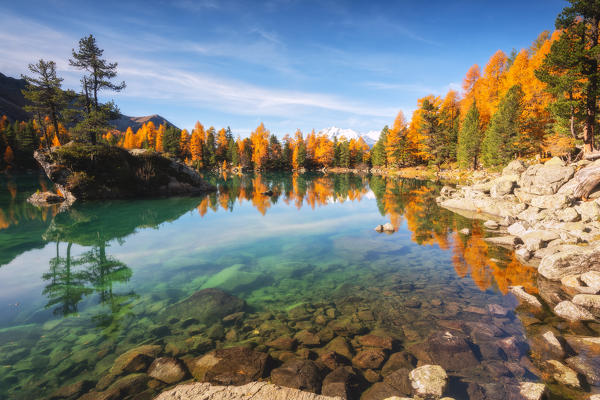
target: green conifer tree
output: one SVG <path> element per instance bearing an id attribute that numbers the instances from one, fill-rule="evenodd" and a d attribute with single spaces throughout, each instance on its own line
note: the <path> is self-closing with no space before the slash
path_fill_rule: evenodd
<path id="1" fill-rule="evenodd" d="M 470 168 L 477 169 L 479 159 L 481 139 L 479 113 L 475 102 L 473 102 L 466 115 L 458 135 L 457 156 L 458 163 L 461 168 Z"/>
<path id="2" fill-rule="evenodd" d="M 494 113 L 484 137 L 482 144 L 482 160 L 485 167 L 496 167 L 509 163 L 516 155 L 518 150 L 516 146 L 519 135 L 519 122 L 522 108 L 521 101 L 523 94 L 519 85 L 512 86 L 501 100 L 497 111 Z"/>

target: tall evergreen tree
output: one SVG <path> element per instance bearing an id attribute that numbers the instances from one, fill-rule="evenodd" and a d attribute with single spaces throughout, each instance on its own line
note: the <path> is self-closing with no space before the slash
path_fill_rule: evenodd
<path id="1" fill-rule="evenodd" d="M 101 105 L 98 100 L 98 93 L 103 90 L 110 90 L 118 92 L 126 87 L 125 82 L 116 84 L 111 81 L 117 76 L 117 63 L 110 63 L 105 59 L 102 58 L 104 51 L 97 46 L 95 37 L 92 34 L 87 37 L 80 39 L 77 51 L 72 50 L 72 59 L 69 60 L 70 65 L 87 72 L 81 80 L 84 99 L 83 110 L 83 118 L 76 127 L 75 131 L 88 136 L 91 143 L 96 144 L 98 134 L 105 130 L 109 120 L 114 119 L 118 117 L 119 111 L 114 102 L 108 102 Z"/>
<path id="2" fill-rule="evenodd" d="M 482 158 L 483 164 L 487 167 L 493 167 L 503 165 L 511 161 L 517 153 L 517 144 L 519 136 L 520 118 L 522 105 L 521 104 L 523 93 L 519 85 L 512 86 L 502 99 L 497 110 L 493 116 L 484 137 L 482 144 Z"/>
<path id="3" fill-rule="evenodd" d="M 372 150 L 371 162 L 373 166 L 381 167 L 385 167 L 386 163 L 386 153 L 385 149 L 386 145 L 386 139 L 390 128 L 386 125 L 381 132 L 378 140 L 375 144 Z"/>
<path id="4" fill-rule="evenodd" d="M 457 156 L 458 163 L 461 168 L 470 168 L 477 169 L 479 159 L 481 139 L 479 112 L 475 101 L 474 100 L 466 115 L 458 135 Z"/>
<path id="5" fill-rule="evenodd" d="M 556 23 L 556 28 L 561 30 L 561 36 L 552 44 L 550 52 L 546 57 L 541 68 L 536 71 L 536 77 L 547 84 L 548 91 L 555 96 L 557 100 L 550 108 L 560 125 L 567 128 L 575 139 L 583 139 L 585 154 L 594 150 L 594 137 L 597 126 L 596 116 L 598 109 L 598 100 L 600 96 L 600 66 L 598 56 L 600 52 L 600 2 L 596 0 L 568 0 L 570 5 L 564 8 L 557 18 Z M 583 129 L 577 129 L 581 125 Z"/>
<path id="6" fill-rule="evenodd" d="M 63 91 L 61 88 L 63 79 L 58 77 L 56 73 L 56 65 L 54 61 L 46 61 L 41 59 L 35 64 L 28 64 L 29 71 L 33 74 L 32 76 L 22 75 L 22 78 L 27 82 L 27 86 L 22 92 L 28 103 L 24 108 L 34 116 L 45 138 L 45 143 L 48 148 L 51 146 L 51 138 L 48 132 L 48 127 L 45 120 L 47 116 L 54 129 L 54 134 L 59 135 L 59 122 L 63 120 L 63 113 L 70 99 L 74 98 L 74 94 L 70 91 Z"/>

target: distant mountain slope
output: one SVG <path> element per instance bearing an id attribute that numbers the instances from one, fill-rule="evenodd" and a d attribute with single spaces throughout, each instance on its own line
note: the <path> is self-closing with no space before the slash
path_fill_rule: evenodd
<path id="1" fill-rule="evenodd" d="M 148 116 L 134 117 L 123 115 L 118 119 L 114 120 L 110 122 L 117 130 L 121 131 L 125 131 L 130 126 L 134 132 L 138 129 L 145 123 L 152 121 L 156 127 L 164 123 L 168 126 L 175 126 L 163 117 L 156 114 Z"/>
<path id="2" fill-rule="evenodd" d="M 366 133 L 359 133 L 351 129 L 344 129 L 333 126 L 319 131 L 319 134 L 325 134 L 328 138 L 332 140 L 337 137 L 338 139 L 343 136 L 348 140 L 353 139 L 358 140 L 361 136 L 366 144 L 372 147 L 376 143 L 379 138 L 380 132 L 376 131 L 370 131 Z"/>
<path id="3" fill-rule="evenodd" d="M 0 116 L 6 115 L 10 121 L 21 121 L 30 119 L 30 115 L 24 111 L 25 99 L 21 91 L 26 85 L 26 81 L 22 79 L 16 79 L 0 73 Z M 175 126 L 164 118 L 154 113 L 154 115 L 139 117 L 134 117 L 123 115 L 118 119 L 111 121 L 111 124 L 117 129 L 124 132 L 129 126 L 135 131 L 141 127 L 144 122 L 152 121 L 157 127 L 161 124 L 166 122 L 167 126 Z"/>
<path id="4" fill-rule="evenodd" d="M 25 88 L 26 84 L 25 80 L 12 78 L 0 73 L 0 115 L 6 115 L 10 121 L 21 120 L 29 120 L 29 114 L 22 109 L 25 105 L 25 100 L 21 92 L 21 90 Z"/>

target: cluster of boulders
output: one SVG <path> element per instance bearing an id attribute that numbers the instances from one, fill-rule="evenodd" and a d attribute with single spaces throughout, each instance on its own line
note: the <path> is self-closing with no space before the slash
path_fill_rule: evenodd
<path id="1" fill-rule="evenodd" d="M 548 280 L 560 282 L 573 293 L 572 299 L 565 299 L 554 307 L 554 312 L 559 316 L 569 320 L 589 320 L 600 316 L 600 288 L 597 278 L 600 267 L 600 188 L 585 193 L 586 198 L 582 198 L 581 189 L 587 179 L 600 168 L 600 160 L 593 162 L 584 160 L 572 165 L 566 165 L 561 159 L 553 158 L 545 163 L 528 166 L 518 160 L 511 162 L 498 177 L 488 177 L 472 185 L 454 188 L 445 186 L 442 190 L 437 202 L 443 207 L 463 213 L 467 211 L 470 217 L 485 219 L 484 227 L 489 231 L 487 241 L 500 245 L 513 247 L 520 260 L 537 268 L 540 275 Z M 528 302 L 538 301 L 524 296 L 521 289 L 512 289 L 517 296 Z"/>
<path id="2" fill-rule="evenodd" d="M 397 287 L 397 293 L 375 294 L 383 302 L 373 310 L 360 306 L 355 296 L 339 303 L 302 304 L 280 314 L 251 312 L 243 301 L 217 289 L 204 289 L 179 302 L 164 308 L 149 331 L 156 339 L 144 339 L 145 345 L 132 348 L 118 346 L 114 351 L 119 357 L 100 362 L 109 369 L 96 381 L 84 380 L 61 387 L 50 397 L 54 399 L 109 399 L 150 398 L 174 386 L 194 380 L 203 384 L 178 388 L 170 398 L 186 399 L 186 393 L 204 393 L 195 398 L 221 399 L 213 391 L 231 395 L 228 399 L 233 399 L 237 389 L 228 386 L 245 385 L 263 395 L 278 398 L 325 399 L 314 395 L 345 399 L 381 400 L 388 398 L 421 398 L 436 399 L 456 392 L 451 383 L 459 382 L 472 399 L 490 399 L 498 393 L 536 400 L 541 399 L 546 389 L 544 384 L 529 381 L 540 372 L 527 359 L 527 347 L 511 310 L 498 304 L 464 306 L 448 300 L 407 297 L 402 293 L 416 294 L 414 285 Z M 402 323 L 401 335 L 381 328 L 382 318 Z M 406 319 L 422 321 L 429 333 L 415 331 L 417 324 Z M 282 392 L 276 387 L 296 389 Z M 434 308 L 438 314 L 428 314 Z"/>

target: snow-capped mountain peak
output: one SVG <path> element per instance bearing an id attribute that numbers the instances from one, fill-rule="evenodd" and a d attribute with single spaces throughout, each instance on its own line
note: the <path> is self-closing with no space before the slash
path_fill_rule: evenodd
<path id="1" fill-rule="evenodd" d="M 365 142 L 371 147 L 375 144 L 379 137 L 380 132 L 376 131 L 370 131 L 366 133 L 359 133 L 351 129 L 344 129 L 333 126 L 322 130 L 317 133 L 324 134 L 332 140 L 336 138 L 340 139 L 342 136 L 349 140 L 353 139 L 357 140 L 362 137 Z"/>

